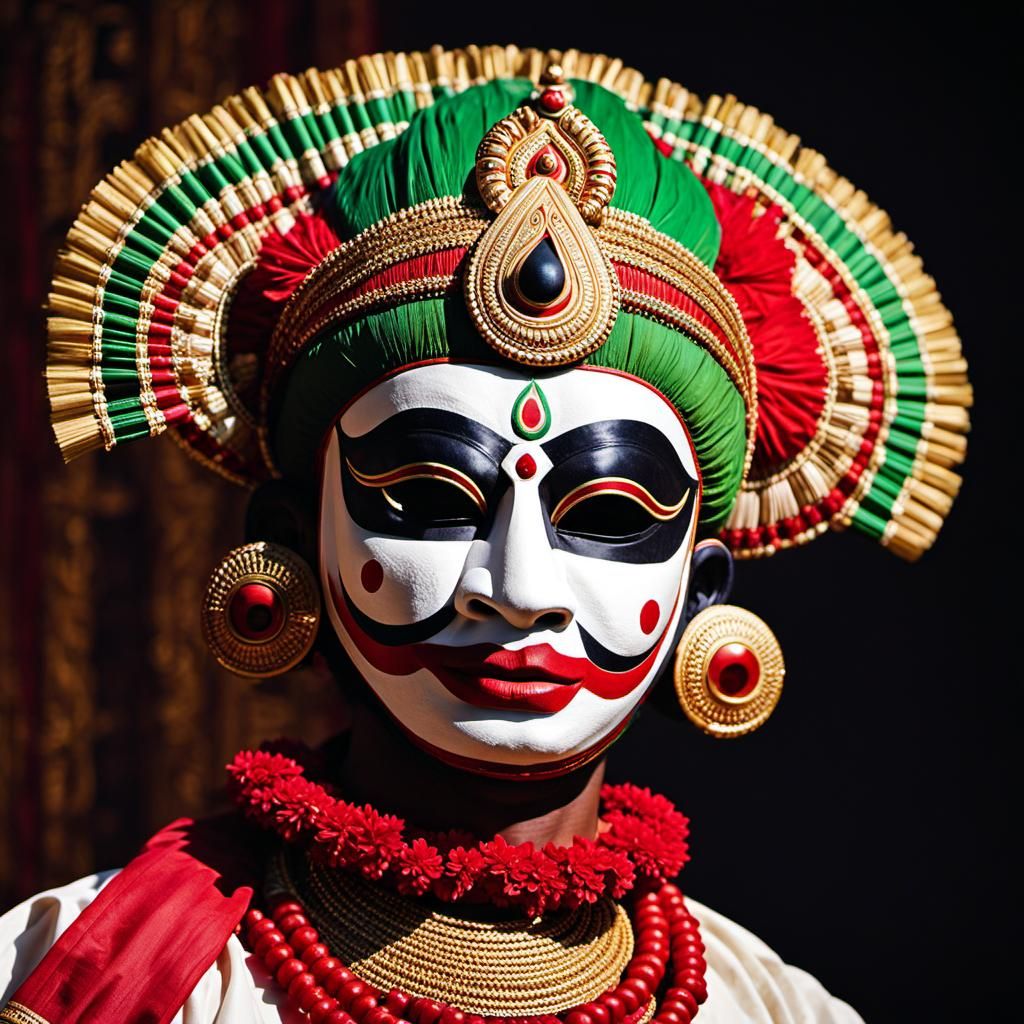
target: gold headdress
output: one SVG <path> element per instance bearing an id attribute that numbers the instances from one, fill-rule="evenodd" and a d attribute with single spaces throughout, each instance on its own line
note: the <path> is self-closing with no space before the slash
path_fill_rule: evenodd
<path id="1" fill-rule="evenodd" d="M 271 393 L 324 326 L 413 299 L 464 294 L 480 335 L 502 355 L 542 367 L 591 356 L 606 337 L 616 308 L 678 328 L 714 357 L 743 396 L 747 418 L 746 471 L 723 537 L 738 555 L 759 555 L 806 542 L 829 527 L 854 526 L 910 559 L 931 545 L 957 491 L 971 392 L 952 320 L 905 237 L 892 231 L 887 216 L 767 116 L 726 96 L 703 102 L 668 79 L 646 83 L 640 74 L 600 55 L 472 46 L 465 50 L 368 56 L 331 71 L 277 76 L 266 91 L 250 89 L 148 141 L 99 185 L 68 236 L 51 293 L 49 384 L 55 432 L 66 457 L 168 430 L 204 463 L 238 482 L 253 484 L 276 473 L 267 440 Z M 561 67 L 528 103 L 493 126 L 479 154 L 477 195 L 446 195 L 402 209 L 340 245 L 328 247 L 281 317 L 269 348 L 245 348 L 231 330 L 236 295 L 267 252 L 313 214 L 323 193 L 357 153 L 403 134 L 417 110 L 483 83 L 515 77 L 537 82 L 553 61 Z M 600 86 L 621 96 L 668 159 L 686 163 L 707 186 L 723 229 L 718 274 L 641 217 L 613 205 L 615 164 L 595 127 L 574 107 L 569 82 Z M 769 313 L 751 299 L 750 281 L 729 278 L 728 254 L 772 249 L 788 275 Z M 423 274 L 396 274 L 419 259 Z"/>

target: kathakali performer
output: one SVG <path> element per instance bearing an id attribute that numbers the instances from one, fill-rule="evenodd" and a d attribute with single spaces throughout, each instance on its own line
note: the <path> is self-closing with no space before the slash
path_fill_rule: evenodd
<path id="1" fill-rule="evenodd" d="M 0 919 L 7 1024 L 114 1022 L 382 1024 L 604 1024 L 859 1021 L 857 1013 L 738 925 L 684 896 L 673 882 L 687 858 L 687 819 L 664 797 L 633 785 L 603 785 L 604 756 L 656 685 L 668 688 L 690 720 L 712 737 L 739 737 L 767 719 L 783 687 L 783 655 L 766 624 L 727 602 L 735 557 L 759 558 L 848 526 L 912 560 L 930 547 L 957 491 L 971 396 L 959 340 L 931 280 L 884 212 L 764 114 L 727 96 L 702 101 L 668 79 L 652 83 L 614 59 L 579 52 L 479 48 L 370 56 L 333 70 L 280 76 L 150 139 L 98 185 L 66 239 L 50 297 L 48 381 L 57 440 L 67 459 L 166 431 L 211 470 L 252 489 L 245 542 L 211 575 L 201 619 L 214 658 L 242 676 L 271 677 L 320 652 L 352 697 L 353 728 L 317 750 L 286 740 L 239 753 L 227 768 L 234 813 L 207 821 L 179 820 L 156 835 L 127 867 L 39 895 Z"/>

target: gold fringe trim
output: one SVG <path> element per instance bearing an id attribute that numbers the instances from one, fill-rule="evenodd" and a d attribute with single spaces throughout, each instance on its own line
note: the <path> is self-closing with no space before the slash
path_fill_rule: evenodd
<path id="1" fill-rule="evenodd" d="M 881 542 L 902 557 L 913 561 L 932 545 L 959 489 L 960 477 L 950 471 L 964 461 L 973 395 L 959 338 L 935 285 L 905 234 L 893 232 L 888 214 L 869 201 L 865 193 L 828 167 L 822 154 L 800 146 L 800 138 L 777 127 L 771 117 L 729 95 L 709 97 L 704 103 L 680 86 L 660 80 L 655 89 L 652 109 L 667 117 L 695 120 L 759 151 L 773 163 L 790 171 L 836 212 L 879 261 L 897 292 L 918 338 L 927 392 L 924 426 L 913 469 L 904 484 Z M 818 468 L 825 471 L 817 481 L 807 479 L 805 452 L 798 457 L 797 480 L 778 474 L 766 483 L 747 479 L 728 524 L 730 528 L 749 528 L 794 514 L 809 499 L 818 501 L 847 470 L 859 447 L 871 388 L 863 367 L 847 366 L 848 375 L 839 367 L 840 386 L 846 383 L 853 406 L 866 406 L 850 425 L 837 422 L 830 451 L 822 442 Z M 839 528 L 849 524 L 853 514 L 884 464 L 888 431 L 896 410 L 891 398 L 897 386 L 897 372 L 872 303 L 841 263 L 836 267 L 868 316 L 886 362 L 884 385 L 889 401 L 883 431 L 858 489 L 830 525 Z M 749 186 L 783 207 L 813 238 L 817 238 L 782 196 L 772 192 L 747 169 L 737 169 L 729 188 L 739 193 Z M 690 146 L 696 167 L 721 184 L 733 170 L 707 148 Z M 836 334 L 825 342 L 838 359 L 851 355 L 833 321 L 828 328 Z M 780 546 L 803 544 L 823 531 L 824 524 Z M 747 557 L 773 553 L 764 549 L 737 553 Z M 814 309 L 814 298 L 806 295 L 804 300 Z M 831 248 L 818 238 L 824 252 Z"/>

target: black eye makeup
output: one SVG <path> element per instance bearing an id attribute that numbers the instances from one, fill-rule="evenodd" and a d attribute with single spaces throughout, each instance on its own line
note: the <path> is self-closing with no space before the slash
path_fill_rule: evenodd
<path id="1" fill-rule="evenodd" d="M 686 471 L 667 436 L 649 425 L 635 420 L 607 420 L 573 429 L 541 446 L 553 465 L 538 488 L 553 546 L 587 556 L 633 563 L 659 562 L 669 558 L 683 542 L 692 518 L 698 484 Z M 499 469 L 513 444 L 478 422 L 444 410 L 417 409 L 400 412 L 360 438 L 349 438 L 338 429 L 342 448 L 342 485 L 349 513 L 358 525 L 372 532 L 417 539 L 468 540 L 487 534 L 497 502 L 509 484 Z"/>
<path id="2" fill-rule="evenodd" d="M 342 486 L 348 511 L 356 523 L 369 531 L 414 539 L 457 540 L 473 539 L 491 518 L 500 481 L 500 464 L 512 446 L 504 438 L 473 420 L 443 410 L 413 409 L 397 414 L 359 438 L 346 437 L 338 427 L 342 456 Z"/>
<path id="3" fill-rule="evenodd" d="M 690 525 L 698 483 L 688 474 L 666 436 L 646 423 L 630 420 L 611 420 L 580 426 L 542 445 L 554 465 L 541 484 L 541 496 L 549 510 L 553 543 L 563 549 L 598 558 L 637 563 L 664 561 L 679 549 Z"/>

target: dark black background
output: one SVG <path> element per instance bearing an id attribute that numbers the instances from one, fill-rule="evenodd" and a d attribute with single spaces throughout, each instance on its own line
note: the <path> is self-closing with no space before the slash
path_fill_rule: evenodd
<path id="1" fill-rule="evenodd" d="M 1010 316 L 1021 286 L 1012 280 L 1018 246 L 1016 162 L 1010 155 L 1020 116 L 1009 109 L 1010 27 L 976 5 L 958 12 L 822 4 L 802 9 L 776 4 L 655 5 L 627 1 L 618 7 L 570 3 L 384 4 L 377 37 L 390 50 L 497 42 L 598 51 L 620 57 L 650 77 L 672 77 L 701 95 L 728 91 L 770 113 L 871 196 L 912 239 L 956 317 L 977 397 L 962 493 L 934 549 L 911 566 L 854 533 L 826 536 L 805 549 L 739 567 L 735 600 L 762 615 L 777 633 L 787 658 L 787 689 L 773 718 L 760 732 L 742 740 L 715 742 L 648 709 L 614 750 L 611 776 L 650 785 L 673 797 L 692 819 L 692 859 L 682 875 L 684 890 L 763 937 L 785 960 L 809 970 L 871 1022 L 1017 1019 L 1008 1000 L 1019 964 L 1012 932 L 1015 899 L 1010 887 L 1011 744 L 1018 723 L 1018 627 L 1009 620 L 1016 573 L 1018 460 L 1010 427 L 1024 401 L 1015 367 L 1020 334 Z"/>

